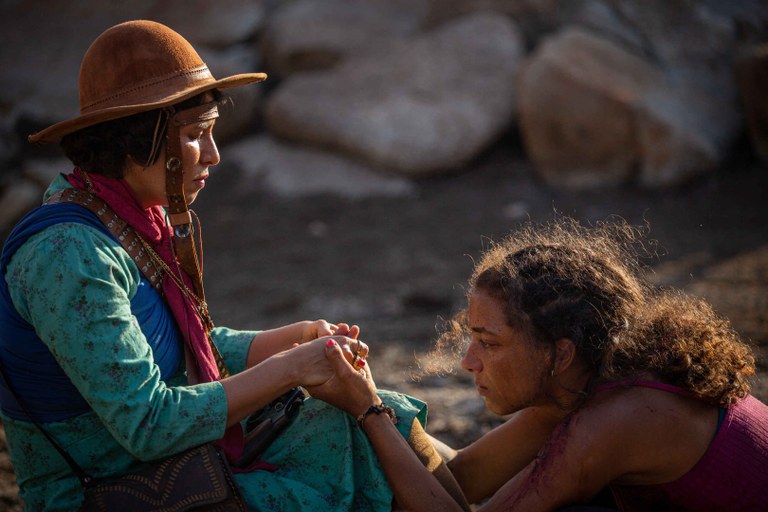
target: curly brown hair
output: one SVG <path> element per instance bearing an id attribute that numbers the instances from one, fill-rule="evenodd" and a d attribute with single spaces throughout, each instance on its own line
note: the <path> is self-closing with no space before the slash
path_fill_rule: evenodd
<path id="1" fill-rule="evenodd" d="M 649 372 L 663 381 L 689 390 L 713 404 L 723 406 L 747 395 L 750 390 L 749 378 L 755 374 L 755 359 L 750 347 L 741 340 L 727 319 L 716 314 L 712 307 L 702 299 L 689 296 L 680 290 L 659 290 L 651 300 L 649 306 L 640 311 L 634 320 L 635 325 L 621 333 L 606 356 L 602 377 L 606 380 L 618 380 L 632 373 Z"/>
<path id="2" fill-rule="evenodd" d="M 625 379 L 642 372 L 650 372 L 657 378 L 683 387 L 713 402 L 726 404 L 749 391 L 746 377 L 754 373 L 754 360 L 749 349 L 724 320 L 718 318 L 704 302 L 676 293 L 661 293 L 646 281 L 640 260 L 657 255 L 656 244 L 646 238 L 647 227 L 631 226 L 618 217 L 586 228 L 568 217 L 560 217 L 543 224 L 528 223 L 499 243 L 493 243 L 483 254 L 470 277 L 468 296 L 479 289 L 503 302 L 509 326 L 524 333 L 531 342 L 551 347 L 560 338 L 573 340 L 579 358 L 586 364 L 592 375 L 590 386 L 604 381 Z M 464 309 L 451 320 L 438 340 L 433 356 L 455 355 L 467 338 L 466 313 Z"/>

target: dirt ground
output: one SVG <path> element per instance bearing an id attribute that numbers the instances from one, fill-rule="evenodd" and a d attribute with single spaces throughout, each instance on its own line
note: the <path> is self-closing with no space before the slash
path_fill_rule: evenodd
<path id="1" fill-rule="evenodd" d="M 277 199 L 256 185 L 242 183 L 240 174 L 222 164 L 194 207 L 202 219 L 206 243 L 205 266 L 208 299 L 216 324 L 240 328 L 267 328 L 310 317 L 358 323 L 371 349 L 370 363 L 380 387 L 404 391 L 426 400 L 430 406 L 429 431 L 455 447 L 462 446 L 501 421 L 485 411 L 468 378 L 462 374 L 414 379 L 418 371 L 417 358 L 430 348 L 440 322 L 463 305 L 464 285 L 474 260 L 488 240 L 501 238 L 525 218 L 549 219 L 555 211 L 592 223 L 616 214 L 633 223 L 645 223 L 664 249 L 658 261 L 647 262 L 659 270 L 654 279 L 662 283 L 688 287 L 710 265 L 768 245 L 768 209 L 765 202 L 768 172 L 744 149 L 719 172 L 672 190 L 646 191 L 631 188 L 587 193 L 557 192 L 538 183 L 513 136 L 468 170 L 453 175 L 419 181 L 414 197 L 374 198 L 356 202 L 330 195 L 296 199 Z M 6 452 L 0 453 L 0 509 L 20 510 Z M 765 401 L 768 397 L 760 381 L 756 393 Z"/>

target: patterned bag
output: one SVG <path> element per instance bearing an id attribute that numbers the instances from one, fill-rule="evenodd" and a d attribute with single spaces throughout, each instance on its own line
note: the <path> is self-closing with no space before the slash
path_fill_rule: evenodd
<path id="1" fill-rule="evenodd" d="M 156 462 L 137 472 L 115 478 L 85 483 L 85 500 L 80 510 L 84 512 L 140 511 L 175 512 L 200 510 L 220 512 L 245 512 L 247 508 L 234 481 L 229 465 L 220 449 L 209 443 L 186 451 L 173 457 Z"/>

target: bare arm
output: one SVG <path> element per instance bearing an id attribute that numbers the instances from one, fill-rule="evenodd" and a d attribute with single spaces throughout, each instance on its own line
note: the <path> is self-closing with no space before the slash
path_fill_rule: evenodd
<path id="1" fill-rule="evenodd" d="M 505 422 L 459 452 L 448 464 L 469 502 L 477 503 L 491 496 L 533 460 L 557 424 L 562 418 L 562 412 L 540 407 L 531 407 L 515 413 Z"/>
<path id="2" fill-rule="evenodd" d="M 607 460 L 605 450 L 607 443 L 599 443 L 586 429 L 581 417 L 577 413 L 558 426 L 534 460 L 508 482 L 479 510 L 483 512 L 515 510 L 526 511 L 549 511 L 563 506 L 588 500 L 609 483 L 616 474 L 623 470 L 616 467 L 616 472 L 606 465 Z M 617 467 L 621 465 L 622 455 L 621 448 L 617 447 L 619 451 L 613 454 Z"/>
<path id="3" fill-rule="evenodd" d="M 386 414 L 369 414 L 363 422 L 363 428 L 371 443 L 378 457 L 398 504 L 402 509 L 415 512 L 462 511 L 461 507 L 450 495 L 434 476 L 428 471 Z M 356 418 L 372 405 L 381 403 L 369 371 L 365 376 L 355 371 L 343 355 L 338 345 L 333 344 L 325 349 L 329 359 L 336 372 L 335 376 L 321 387 L 308 390 L 312 395 L 340 408 Z"/>
<path id="4" fill-rule="evenodd" d="M 428 512 L 439 511 L 462 511 L 461 506 L 453 500 L 445 489 L 420 461 L 388 416 L 375 414 L 367 416 L 363 428 L 371 443 L 384 470 L 400 508 L 406 510 L 415 512 L 422 511 Z"/>
<path id="5" fill-rule="evenodd" d="M 357 338 L 359 331 L 359 327 L 345 324 L 333 324 L 321 319 L 314 321 L 303 321 L 260 332 L 253 339 L 249 348 L 246 364 L 247 369 L 254 366 L 271 356 L 288 349 L 294 345 L 304 343 L 314 339 L 335 334 Z"/>

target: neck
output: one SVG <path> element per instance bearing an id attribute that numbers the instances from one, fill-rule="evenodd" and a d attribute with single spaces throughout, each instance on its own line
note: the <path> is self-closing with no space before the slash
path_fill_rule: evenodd
<path id="1" fill-rule="evenodd" d="M 165 170 L 161 158 L 147 168 L 137 164 L 129 159 L 123 179 L 128 186 L 139 205 L 145 210 L 157 206 L 167 206 L 167 199 L 165 193 Z"/>
<path id="2" fill-rule="evenodd" d="M 582 405 L 587 396 L 587 387 L 591 378 L 591 372 L 587 371 L 581 364 L 576 366 L 571 366 L 562 372 L 554 375 L 550 377 L 550 395 L 553 401 L 561 411 L 562 410 L 566 415 Z"/>

